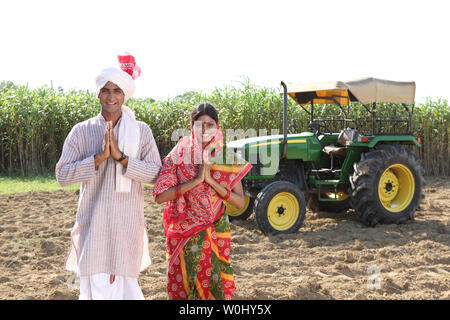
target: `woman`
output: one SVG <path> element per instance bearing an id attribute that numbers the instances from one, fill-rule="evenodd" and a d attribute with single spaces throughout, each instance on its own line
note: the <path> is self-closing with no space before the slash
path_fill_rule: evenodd
<path id="1" fill-rule="evenodd" d="M 231 299 L 235 291 L 233 271 L 229 261 L 230 253 L 230 227 L 228 218 L 225 212 L 224 200 L 238 208 L 242 208 L 244 204 L 243 188 L 240 181 L 252 167 L 233 154 L 231 163 L 219 164 L 224 154 L 230 155 L 224 151 L 223 138 L 216 109 L 211 104 L 200 104 L 191 113 L 191 136 L 182 138 L 163 161 L 163 166 L 154 186 L 153 194 L 157 203 L 167 202 L 164 214 L 164 229 L 166 236 L 166 253 L 168 261 L 168 273 L 167 290 L 169 299 Z"/>

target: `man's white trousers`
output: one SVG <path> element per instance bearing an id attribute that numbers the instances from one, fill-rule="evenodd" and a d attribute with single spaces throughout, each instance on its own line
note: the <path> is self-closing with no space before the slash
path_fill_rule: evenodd
<path id="1" fill-rule="evenodd" d="M 112 277 L 110 274 L 100 273 L 89 276 L 84 276 L 80 277 L 80 294 L 79 299 L 82 300 L 144 300 L 143 294 L 139 286 L 137 278 L 118 276 Z"/>

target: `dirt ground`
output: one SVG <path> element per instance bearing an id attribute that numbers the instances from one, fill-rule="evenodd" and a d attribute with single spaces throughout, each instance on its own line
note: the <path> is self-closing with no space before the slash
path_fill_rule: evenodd
<path id="1" fill-rule="evenodd" d="M 374 228 L 365 227 L 349 212 L 336 214 L 307 212 L 305 222 L 297 234 L 267 237 L 258 229 L 252 215 L 247 221 L 232 222 L 232 246 L 231 261 L 234 268 L 237 290 L 233 299 L 450 299 L 450 178 L 427 178 L 426 196 L 414 220 L 402 225 L 379 225 Z M 70 244 L 70 232 L 74 223 L 78 197 L 76 192 L 60 191 L 53 192 L 34 192 L 6 195 L 0 195 L 0 299 L 78 299 L 77 279 L 63 268 Z M 166 299 L 165 286 L 166 280 L 165 239 L 162 227 L 163 206 L 152 202 L 151 189 L 146 187 L 145 215 L 149 232 L 150 248 L 153 264 L 140 275 L 139 282 L 146 299 Z"/>

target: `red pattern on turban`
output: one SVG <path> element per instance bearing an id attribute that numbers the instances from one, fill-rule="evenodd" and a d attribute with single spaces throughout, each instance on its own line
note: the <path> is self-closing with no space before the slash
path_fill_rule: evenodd
<path id="1" fill-rule="evenodd" d="M 141 72 L 141 68 L 136 64 L 134 56 L 133 56 L 127 52 L 123 55 L 118 55 L 118 60 L 120 64 L 120 68 L 124 71 L 128 73 L 134 80 L 138 78 L 140 76 Z"/>

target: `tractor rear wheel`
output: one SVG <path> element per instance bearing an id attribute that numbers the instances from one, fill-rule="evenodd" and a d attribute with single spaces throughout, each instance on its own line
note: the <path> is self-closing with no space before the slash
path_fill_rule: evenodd
<path id="1" fill-rule="evenodd" d="M 244 196 L 245 203 L 243 208 L 242 209 L 238 209 L 230 204 L 226 202 L 225 201 L 226 207 L 226 213 L 228 214 L 230 221 L 237 220 L 244 220 L 246 219 L 252 214 L 254 206 L 254 198 L 252 198 L 248 196 Z"/>
<path id="2" fill-rule="evenodd" d="M 297 232 L 304 220 L 306 212 L 306 202 L 303 194 L 295 184 L 285 181 L 275 181 L 263 188 L 257 196 L 255 202 L 255 219 L 259 228 L 266 234 L 274 235 L 275 234 L 284 234 Z"/>
<path id="3" fill-rule="evenodd" d="M 351 202 L 356 214 L 365 225 L 374 226 L 378 223 L 387 224 L 395 223 L 396 224 L 402 223 L 414 218 L 414 214 L 419 205 L 420 199 L 424 197 L 423 189 L 425 182 L 423 175 L 424 170 L 421 165 L 418 157 L 410 150 L 401 145 L 391 144 L 393 145 L 382 145 L 366 153 L 361 155 L 361 160 L 354 164 L 354 171 L 353 175 L 350 179 L 351 185 Z"/>

